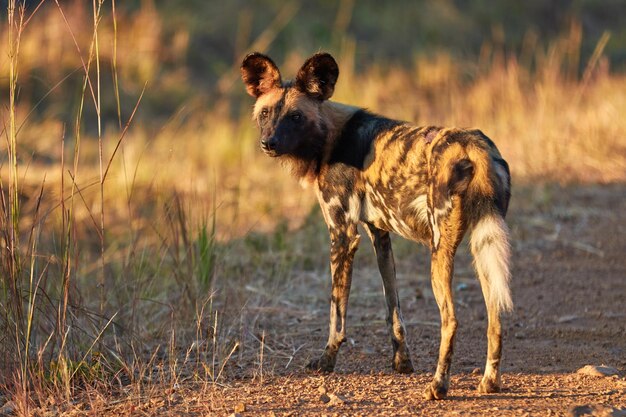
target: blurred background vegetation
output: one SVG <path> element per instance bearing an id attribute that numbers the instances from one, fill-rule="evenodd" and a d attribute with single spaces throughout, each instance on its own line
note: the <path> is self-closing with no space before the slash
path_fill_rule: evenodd
<path id="1" fill-rule="evenodd" d="M 372 0 L 264 1 L 163 0 L 27 1 L 22 25 L 9 26 L 7 6 L 15 0 L 1 0 L 0 5 L 0 87 L 3 140 L 0 144 L 0 178 L 2 185 L 3 275 L 1 356 L 5 368 L 21 368 L 21 381 L 36 381 L 69 390 L 76 378 L 90 379 L 107 369 L 137 379 L 140 359 L 165 340 L 176 357 L 175 345 L 203 339 L 202 358 L 212 357 L 209 379 L 236 348 L 239 362 L 258 349 L 255 333 L 260 308 L 278 304 L 276 294 L 290 290 L 289 277 L 326 273 L 326 238 L 311 192 L 302 191 L 281 167 L 258 151 L 256 128 L 251 118 L 252 99 L 246 95 L 239 79 L 239 64 L 246 53 L 259 50 L 275 59 L 286 79 L 293 76 L 306 57 L 321 50 L 332 52 L 341 66 L 334 99 L 421 124 L 477 126 L 494 139 L 511 166 L 517 191 L 546 198 L 539 183 L 620 182 L 626 180 L 626 2 L 618 0 L 502 0 L 381 2 Z M 16 101 L 10 105 L 11 83 L 10 68 L 17 68 Z M 8 207 L 15 190 L 20 210 Z M 19 39 L 19 55 L 11 53 Z"/>
<path id="2" fill-rule="evenodd" d="M 610 33 L 610 39 L 603 51 L 613 70 L 622 71 L 626 63 L 626 3 L 621 0 L 483 1 L 426 0 L 383 4 L 372 0 L 324 0 L 307 2 L 267 0 L 253 2 L 238 0 L 228 2 L 191 0 L 186 1 L 126 0 L 117 3 L 118 23 L 118 65 L 124 109 L 127 116 L 144 84 L 148 83 L 145 100 L 140 110 L 144 123 L 157 124 L 170 117 L 190 102 L 212 107 L 225 96 L 241 97 L 242 89 L 231 87 L 242 57 L 251 50 L 262 49 L 292 72 L 303 58 L 319 50 L 326 50 L 336 54 L 348 52 L 349 62 L 340 62 L 359 74 L 378 69 L 402 68 L 413 69 L 417 60 L 426 60 L 435 65 L 446 55 L 462 81 L 476 79 L 481 65 L 489 65 L 494 53 L 501 54 L 500 59 L 519 58 L 530 71 L 539 68 L 537 50 L 545 51 L 571 34 L 578 39 L 569 39 L 566 64 L 571 76 L 580 76 L 604 32 Z M 21 102 L 36 103 L 61 79 L 79 67 L 80 62 L 67 28 L 54 3 L 45 2 L 32 24 L 46 29 L 26 31 L 21 54 Z M 80 74 L 69 79 L 38 107 L 39 116 L 72 118 L 78 89 L 72 83 L 80 85 Z M 84 54 L 90 39 L 91 17 L 90 2 L 77 0 L 61 2 Z M 101 34 L 103 71 L 111 72 L 111 7 L 104 7 Z M 116 107 L 111 88 L 104 88 L 103 116 L 108 120 L 116 120 Z M 40 2 L 35 0 L 25 2 L 31 11 Z M 6 16 L 6 0 L 0 4 Z M 102 81 L 112 82 L 110 75 Z"/>
<path id="3" fill-rule="evenodd" d="M 368 0 L 314 1 L 178 1 L 130 0 L 119 2 L 95 2 L 100 5 L 97 32 L 99 63 L 90 66 L 91 91 L 97 75 L 99 105 L 82 106 L 80 130 L 86 139 L 80 158 L 93 162 L 98 156 L 97 147 L 89 147 L 89 138 L 103 137 L 104 148 L 111 153 L 140 96 L 142 100 L 121 148 L 124 157 L 115 160 L 127 168 L 125 179 L 113 164 L 112 181 L 126 182 L 132 166 L 135 186 L 160 185 L 186 192 L 216 190 L 218 204 L 237 206 L 241 194 L 269 185 L 258 181 L 260 172 L 272 172 L 272 165 L 256 151 L 254 126 L 249 120 L 251 101 L 240 84 L 238 66 L 245 54 L 256 49 L 267 53 L 279 64 L 285 78 L 291 78 L 305 58 L 321 49 L 332 52 L 339 61 L 341 72 L 335 99 L 367 107 L 374 111 L 418 123 L 480 126 L 500 144 L 505 155 L 512 159 L 515 178 L 608 181 L 623 177 L 623 160 L 615 160 L 616 132 L 623 128 L 620 115 L 623 104 L 623 72 L 626 62 L 626 2 L 615 0 L 498 1 L 423 1 L 384 4 Z M 76 117 L 83 99 L 84 69 L 94 37 L 93 4 L 79 0 L 62 2 L 27 0 L 27 12 L 37 10 L 22 33 L 19 54 L 18 114 L 25 123 L 20 132 L 20 159 L 30 167 L 24 180 L 39 184 L 42 171 L 60 162 L 59 141 L 64 137 L 67 160 L 71 159 Z M 289 213 L 266 200 L 249 206 L 257 213 L 271 211 L 279 216 Z M 286 195 L 286 207 L 295 204 L 290 182 L 280 182 L 284 187 L 266 195 Z M 3 23 L 0 67 L 7 70 L 7 28 Z M 1 96 L 8 96 L 9 78 L 0 76 Z M 257 217 L 242 229 L 266 221 Z M 586 175 L 568 169 L 582 165 Z M 570 135 L 587 138 L 571 144 Z M 569 142 L 575 149 L 562 149 Z M 540 143 L 545 152 L 536 153 Z M 150 168 L 159 165 L 158 174 Z"/>

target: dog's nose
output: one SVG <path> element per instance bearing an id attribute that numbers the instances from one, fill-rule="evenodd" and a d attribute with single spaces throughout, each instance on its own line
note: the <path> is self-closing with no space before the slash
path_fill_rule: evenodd
<path id="1" fill-rule="evenodd" d="M 261 146 L 265 149 L 272 151 L 276 150 L 277 145 L 278 141 L 275 137 L 271 137 L 271 138 L 261 140 Z"/>
<path id="2" fill-rule="evenodd" d="M 268 145 L 269 149 L 273 151 L 276 150 L 278 142 L 278 140 L 274 137 L 273 137 L 269 139 Z"/>
<path id="3" fill-rule="evenodd" d="M 274 136 L 271 137 L 262 139 L 261 140 L 261 149 L 262 149 L 266 152 L 275 152 L 278 147 L 278 139 Z"/>

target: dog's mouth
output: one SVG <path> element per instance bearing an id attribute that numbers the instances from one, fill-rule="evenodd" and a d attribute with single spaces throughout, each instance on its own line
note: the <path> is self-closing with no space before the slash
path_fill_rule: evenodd
<path id="1" fill-rule="evenodd" d="M 261 146 L 260 146 L 263 152 L 267 155 L 271 157 L 277 157 L 281 155 L 274 149 L 270 149 L 267 145 L 261 144 Z"/>

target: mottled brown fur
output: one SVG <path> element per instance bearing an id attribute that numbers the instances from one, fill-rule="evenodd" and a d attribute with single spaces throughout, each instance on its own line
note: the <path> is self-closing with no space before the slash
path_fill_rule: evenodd
<path id="1" fill-rule="evenodd" d="M 388 310 L 388 321 L 394 353 L 392 365 L 397 372 L 411 372 L 413 367 L 405 340 L 405 331 L 396 286 L 395 269 L 389 233 L 394 232 L 406 238 L 426 244 L 431 248 L 431 282 L 441 316 L 441 343 L 436 373 L 424 396 L 430 399 L 444 398 L 448 390 L 451 360 L 457 324 L 451 290 L 455 252 L 466 231 L 472 231 L 472 251 L 488 310 L 488 362 L 479 388 L 483 393 L 499 390 L 501 343 L 500 311 L 510 309 L 508 232 L 504 220 L 510 195 L 510 179 L 508 167 L 491 140 L 480 131 L 432 126 L 421 127 L 375 115 L 358 108 L 329 101 L 339 74 L 334 58 L 324 53 L 314 55 L 304 63 L 294 82 L 282 83 L 278 69 L 270 59 L 257 52 L 246 57 L 242 65 L 242 76 L 248 92 L 257 98 L 253 113 L 261 131 L 261 148 L 269 155 L 287 163 L 301 182 L 314 186 L 330 235 L 330 258 L 332 281 L 329 339 L 322 355 L 308 365 L 310 369 L 327 372 L 334 370 L 338 351 L 345 338 L 345 321 L 352 276 L 352 262 L 360 241 L 357 225 L 363 225 L 374 246 L 383 283 Z"/>

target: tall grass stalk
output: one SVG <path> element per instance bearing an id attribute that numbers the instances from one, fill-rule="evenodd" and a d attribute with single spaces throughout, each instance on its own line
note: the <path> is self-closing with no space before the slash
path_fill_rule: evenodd
<path id="1" fill-rule="evenodd" d="M 117 114 L 118 122 L 118 126 L 121 131 L 122 129 L 122 125 L 121 106 L 119 90 L 118 66 L 117 61 L 118 32 L 117 23 L 116 4 L 115 0 L 111 0 L 111 7 L 113 30 L 113 50 L 111 63 L 115 97 Z"/>
<path id="2" fill-rule="evenodd" d="M 206 291 L 211 288 L 216 259 L 216 215 L 214 211 L 211 217 L 210 229 L 208 226 L 206 221 L 203 221 L 197 236 L 198 256 L 195 260 L 195 262 L 198 266 L 198 278 L 201 288 Z"/>
<path id="3" fill-rule="evenodd" d="M 3 200 L 3 212 L 5 235 L 5 246 L 7 252 L 4 257 L 4 283 L 7 305 L 7 325 L 13 325 L 12 333 L 20 367 L 15 379 L 20 391 L 19 399 L 24 400 L 21 404 L 23 409 L 27 412 L 28 407 L 25 401 L 28 383 L 27 373 L 29 366 L 29 356 L 32 321 L 31 308 L 24 324 L 22 297 L 23 293 L 22 282 L 22 262 L 20 240 L 20 209 L 18 171 L 17 126 L 16 119 L 17 105 L 18 67 L 20 43 L 24 20 L 25 6 L 24 2 L 19 3 L 15 0 L 9 0 L 7 17 L 8 21 L 9 65 L 9 126 L 6 130 L 7 136 L 9 167 L 9 173 L 7 201 L 4 201 L 4 190 L 2 190 Z M 31 293 L 34 276 L 31 272 L 28 298 L 29 302 L 33 302 L 35 297 Z M 1 176 L 0 183 L 3 183 Z"/>
<path id="4" fill-rule="evenodd" d="M 100 182 L 99 188 L 100 194 L 100 231 L 99 235 L 100 241 L 100 271 L 99 276 L 100 298 L 100 315 L 104 314 L 105 308 L 106 291 L 105 262 L 105 213 L 104 178 L 104 163 L 101 110 L 101 84 L 100 57 L 98 35 L 98 29 L 100 20 L 101 8 L 104 0 L 93 0 L 93 36 L 94 56 L 96 67 L 96 101 L 95 106 L 96 110 L 97 122 L 98 150 L 98 158 Z"/>

